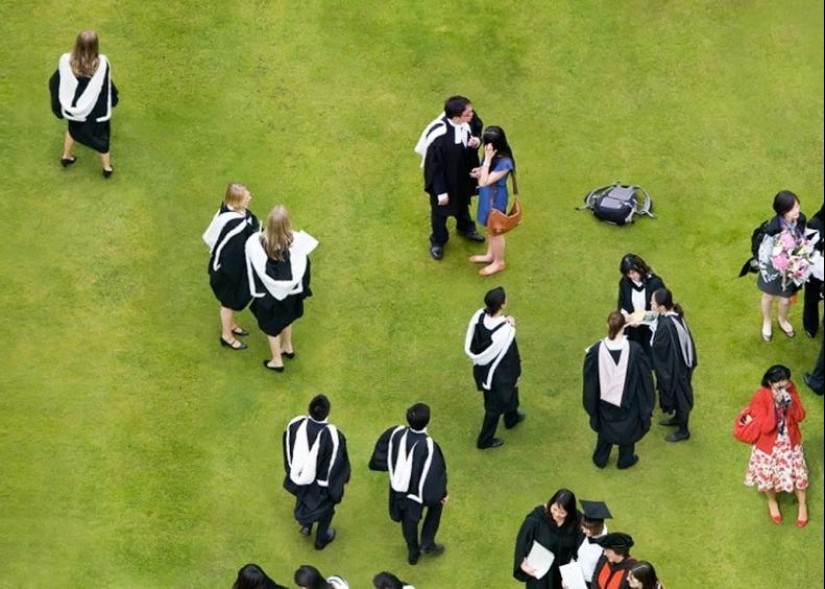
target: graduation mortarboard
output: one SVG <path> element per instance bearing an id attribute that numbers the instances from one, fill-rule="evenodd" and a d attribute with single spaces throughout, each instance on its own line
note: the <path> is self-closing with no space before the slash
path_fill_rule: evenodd
<path id="1" fill-rule="evenodd" d="M 602 537 L 594 540 L 596 543 L 604 548 L 617 549 L 615 548 L 624 549 L 630 549 L 634 544 L 632 537 L 627 534 L 619 532 L 614 533 L 609 533 Z"/>
<path id="2" fill-rule="evenodd" d="M 607 506 L 604 502 L 596 501 L 580 500 L 583 510 L 583 514 L 586 519 L 596 521 L 600 521 L 613 518 Z"/>

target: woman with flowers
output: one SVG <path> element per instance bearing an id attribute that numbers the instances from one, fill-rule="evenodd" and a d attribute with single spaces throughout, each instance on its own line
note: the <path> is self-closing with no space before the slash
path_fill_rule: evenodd
<path id="1" fill-rule="evenodd" d="M 802 528 L 808 523 L 806 492 L 808 481 L 808 472 L 801 443 L 802 435 L 798 424 L 805 419 L 805 410 L 801 403 L 796 387 L 790 379 L 791 375 L 790 369 L 782 365 L 774 365 L 767 370 L 762 380 L 762 387 L 755 392 L 750 403 L 751 414 L 761 434 L 753 446 L 745 481 L 746 486 L 755 486 L 767 496 L 770 517 L 774 523 L 781 524 L 782 517 L 776 496 L 778 492 L 794 492 L 798 502 L 797 527 Z"/>
<path id="2" fill-rule="evenodd" d="M 774 299 L 778 299 L 778 323 L 780 328 L 787 337 L 791 338 L 795 337 L 795 332 L 787 317 L 792 297 L 804 283 L 810 273 L 808 262 L 813 251 L 812 247 L 808 247 L 807 256 L 805 251 L 807 242 L 805 238 L 806 217 L 800 211 L 800 203 L 798 197 L 792 192 L 784 190 L 776 194 L 773 205 L 776 216 L 761 227 L 761 239 L 753 239 L 753 255 L 758 260 L 759 266 L 757 285 L 762 292 L 761 307 L 763 318 L 761 334 L 764 341 L 770 341 L 772 337 L 772 309 Z"/>

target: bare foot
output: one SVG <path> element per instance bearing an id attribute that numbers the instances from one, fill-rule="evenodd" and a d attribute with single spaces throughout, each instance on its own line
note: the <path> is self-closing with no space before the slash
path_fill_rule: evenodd
<path id="1" fill-rule="evenodd" d="M 774 500 L 775 501 L 768 501 L 769 512 L 771 517 L 776 523 L 780 523 L 782 520 L 782 516 L 779 507 L 778 503 Z"/>
<path id="2" fill-rule="evenodd" d="M 798 510 L 798 515 L 797 520 L 800 522 L 807 522 L 808 518 L 808 510 L 806 504 L 800 504 Z"/>
<path id="3" fill-rule="evenodd" d="M 492 257 L 489 257 L 485 255 L 474 255 L 469 258 L 470 263 L 482 263 L 489 264 L 493 261 Z"/>
<path id="4" fill-rule="evenodd" d="M 480 276 L 489 276 L 505 270 L 506 266 L 504 262 L 498 263 L 492 263 L 486 266 L 479 271 Z"/>

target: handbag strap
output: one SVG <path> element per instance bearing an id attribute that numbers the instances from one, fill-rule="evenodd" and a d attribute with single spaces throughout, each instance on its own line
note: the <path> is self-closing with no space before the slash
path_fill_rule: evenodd
<path id="1" fill-rule="evenodd" d="M 515 163 L 513 169 L 511 172 L 511 177 L 513 188 L 513 193 L 514 195 L 518 195 L 518 188 L 516 176 L 515 165 Z"/>

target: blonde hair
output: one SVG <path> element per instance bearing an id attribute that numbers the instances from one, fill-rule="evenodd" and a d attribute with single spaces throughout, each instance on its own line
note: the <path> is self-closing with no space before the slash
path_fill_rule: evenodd
<path id="1" fill-rule="evenodd" d="M 87 30 L 78 34 L 70 60 L 70 64 L 73 72 L 76 75 L 91 77 L 97 70 L 99 63 L 99 44 L 97 34 L 91 30 Z"/>
<path id="2" fill-rule="evenodd" d="M 268 215 L 265 228 L 261 239 L 264 248 L 270 258 L 280 261 L 284 261 L 284 253 L 287 251 L 293 240 L 293 236 L 291 226 L 287 209 L 282 205 L 276 205 Z"/>
<path id="3" fill-rule="evenodd" d="M 241 183 L 233 182 L 228 184 L 224 198 L 224 203 L 236 210 L 241 208 L 241 205 L 244 198 L 249 191 L 248 187 Z"/>

